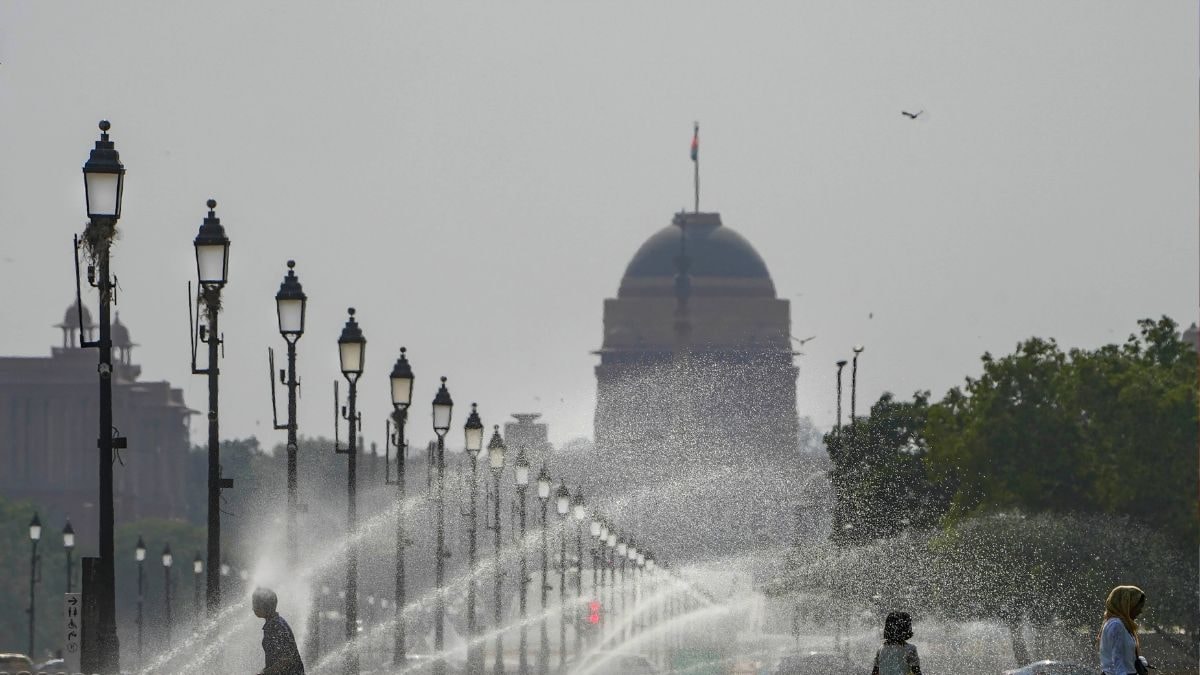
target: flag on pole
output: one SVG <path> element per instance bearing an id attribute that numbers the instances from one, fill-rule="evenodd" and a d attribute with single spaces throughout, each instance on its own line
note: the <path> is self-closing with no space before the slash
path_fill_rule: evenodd
<path id="1" fill-rule="evenodd" d="M 698 123 L 694 127 L 694 134 L 691 145 L 690 152 L 691 161 L 698 161 L 698 151 L 699 147 L 698 134 Z"/>

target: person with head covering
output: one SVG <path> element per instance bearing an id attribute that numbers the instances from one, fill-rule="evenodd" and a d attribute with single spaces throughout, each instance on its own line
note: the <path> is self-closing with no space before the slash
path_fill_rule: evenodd
<path id="1" fill-rule="evenodd" d="M 913 634 L 911 617 L 907 612 L 893 611 L 886 617 L 884 631 L 884 643 L 877 652 L 871 675 L 922 675 L 916 647 L 906 642 Z"/>
<path id="2" fill-rule="evenodd" d="M 277 595 L 268 588 L 257 587 L 252 595 L 252 606 L 255 616 L 264 619 L 262 645 L 265 656 L 265 668 L 259 675 L 305 675 L 305 670 L 292 631 L 286 621 L 277 612 Z"/>
<path id="3" fill-rule="evenodd" d="M 1145 672 L 1146 665 L 1144 657 L 1140 657 L 1140 642 L 1138 636 L 1138 624 L 1134 621 L 1143 611 L 1147 597 L 1139 587 L 1123 584 L 1112 589 L 1106 600 L 1099 642 L 1099 653 L 1102 672 L 1106 675 L 1134 675 L 1139 672 Z"/>

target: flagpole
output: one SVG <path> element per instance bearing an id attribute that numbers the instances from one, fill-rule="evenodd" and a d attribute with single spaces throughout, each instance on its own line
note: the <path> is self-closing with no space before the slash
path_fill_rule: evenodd
<path id="1" fill-rule="evenodd" d="M 700 189 L 699 174 L 698 143 L 698 134 L 699 126 L 697 121 L 694 125 L 693 153 L 694 173 L 694 212 L 699 214 L 699 193 Z"/>

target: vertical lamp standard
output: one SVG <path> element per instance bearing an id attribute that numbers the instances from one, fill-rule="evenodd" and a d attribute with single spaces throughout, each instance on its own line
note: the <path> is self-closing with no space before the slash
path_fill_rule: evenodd
<path id="1" fill-rule="evenodd" d="M 613 527 L 609 525 L 606 543 L 608 560 L 606 562 L 609 572 L 608 606 L 609 608 L 608 615 L 612 615 L 617 606 L 616 601 L 616 567 L 614 557 L 616 548 L 617 536 Z"/>
<path id="2" fill-rule="evenodd" d="M 135 550 L 135 559 L 138 571 L 137 592 L 137 615 L 136 619 L 137 631 L 137 667 L 141 669 L 143 662 L 143 614 L 144 592 L 144 565 L 146 554 L 146 549 L 143 538 L 139 535 Z"/>
<path id="3" fill-rule="evenodd" d="M 495 425 L 493 435 L 488 443 L 489 465 L 493 473 L 494 485 L 494 553 L 495 581 L 494 612 L 494 629 L 496 633 L 496 647 L 494 665 L 494 675 L 504 675 L 503 651 L 503 633 L 501 629 L 502 615 L 502 582 L 503 574 L 501 566 L 501 495 L 501 478 L 504 467 L 506 447 L 499 432 L 499 425 Z"/>
<path id="4" fill-rule="evenodd" d="M 472 408 L 464 426 L 465 448 L 471 466 L 471 477 L 468 513 L 468 580 L 466 605 L 467 619 L 467 659 L 469 672 L 482 672 L 481 647 L 477 642 L 478 628 L 476 607 L 477 601 L 477 519 L 476 500 L 478 488 L 478 457 L 482 449 L 484 429 L 477 411 L 477 404 L 472 403 Z"/>
<path id="5" fill-rule="evenodd" d="M 207 326 L 199 326 L 199 339 L 208 345 L 208 361 L 203 371 L 195 367 L 195 347 L 193 342 L 193 373 L 207 375 L 208 385 L 208 495 L 207 558 L 210 562 L 207 581 L 206 602 L 209 618 L 214 618 L 221 607 L 220 579 L 217 569 L 221 560 L 220 525 L 220 495 L 222 489 L 232 487 L 232 480 L 221 478 L 219 422 L 219 349 L 224 339 L 219 331 L 218 318 L 221 307 L 221 291 L 227 280 L 229 240 L 220 221 L 215 215 L 216 200 L 208 199 L 207 204 L 209 211 L 194 240 L 200 295 L 206 310 Z"/>
<path id="6" fill-rule="evenodd" d="M 519 643 L 519 675 L 528 675 L 528 663 L 527 652 L 528 640 L 526 620 L 527 616 L 527 599 L 528 569 L 527 552 L 525 547 L 526 527 L 526 494 L 529 481 L 529 465 L 522 446 L 518 451 L 514 469 L 515 489 L 519 506 L 519 538 L 518 542 L 520 551 L 519 614 L 520 618 Z"/>
<path id="7" fill-rule="evenodd" d="M 856 422 L 856 390 L 857 368 L 857 361 L 859 356 L 864 350 L 864 346 L 860 344 L 853 347 L 854 355 L 852 361 L 851 390 L 851 400 L 850 404 L 851 419 L 850 424 L 853 432 Z"/>
<path id="8" fill-rule="evenodd" d="M 550 495 L 551 477 L 544 463 L 537 479 L 537 495 L 540 503 L 541 513 L 541 583 L 540 606 L 541 611 L 540 630 L 540 640 L 538 658 L 538 675 L 547 675 L 549 666 L 548 637 L 548 592 L 550 588 L 548 584 L 548 555 L 547 508 Z"/>
<path id="9" fill-rule="evenodd" d="M 837 370 L 836 390 L 837 396 L 836 406 L 837 418 L 836 427 L 837 435 L 840 436 L 842 421 L 842 373 L 843 369 L 848 362 L 844 359 L 836 362 Z"/>
<path id="10" fill-rule="evenodd" d="M 36 585 L 40 580 L 40 560 L 37 549 L 41 534 L 41 524 L 36 511 L 29 526 L 29 534 L 31 542 L 31 550 L 29 607 L 27 611 L 29 619 L 28 653 L 32 659 L 35 654 L 34 650 L 36 595 Z"/>
<path id="11" fill-rule="evenodd" d="M 597 601 L 606 613 L 609 608 L 605 597 L 606 581 L 606 574 L 608 566 L 607 557 L 607 550 L 608 526 L 604 519 L 598 521 L 598 525 L 595 555 L 595 564 L 599 569 L 599 583 L 598 588 L 595 592 Z M 602 644 L 606 627 L 607 620 L 602 618 L 598 625 L 599 630 L 598 641 Z"/>
<path id="12" fill-rule="evenodd" d="M 72 566 L 72 555 L 75 544 L 75 536 L 74 531 L 68 518 L 63 530 L 63 542 L 66 555 L 66 592 L 71 594 L 72 590 L 73 573 Z"/>
<path id="13" fill-rule="evenodd" d="M 357 383 L 364 370 L 366 340 L 355 318 L 355 309 L 351 307 L 348 311 L 348 318 L 338 339 L 340 368 L 349 385 L 348 398 L 348 412 L 343 411 L 344 417 L 349 423 L 348 445 L 346 451 L 348 457 L 347 504 L 347 531 L 349 539 L 347 549 L 345 624 L 345 635 L 348 646 L 345 657 L 344 672 L 348 675 L 355 675 L 359 670 L 359 657 L 357 645 L 353 644 L 357 636 L 358 544 L 355 534 L 357 527 L 356 463 L 358 454 L 357 443 L 360 426 L 360 419 L 356 409 Z"/>
<path id="14" fill-rule="evenodd" d="M 583 494 L 580 486 L 576 491 L 572 501 L 572 513 L 576 521 L 576 567 L 575 571 L 576 583 L 576 597 L 575 610 L 571 613 L 573 618 L 575 630 L 575 654 L 580 655 L 583 651 L 583 636 L 581 615 L 584 606 L 583 599 L 583 524 L 587 516 Z"/>
<path id="15" fill-rule="evenodd" d="M 645 588 L 644 568 L 645 562 L 645 556 L 643 551 L 638 551 L 635 562 L 636 582 L 636 596 L 640 602 L 644 598 Z M 646 616 L 639 616 L 637 623 L 639 627 L 639 632 L 644 632 L 646 628 Z"/>
<path id="16" fill-rule="evenodd" d="M 300 510 L 297 494 L 297 458 L 298 450 L 296 346 L 304 331 L 307 297 L 294 271 L 295 260 L 288 260 L 286 274 L 275 297 L 279 332 L 287 344 L 287 370 L 280 373 L 280 381 L 287 389 L 287 420 L 285 425 L 273 424 L 276 430 L 287 429 L 287 518 L 286 523 L 287 559 L 288 571 L 296 573 L 298 540 L 295 514 Z M 272 373 L 272 391 L 273 417 L 275 412 L 274 399 L 274 373 Z"/>
<path id="17" fill-rule="evenodd" d="M 590 550 L 592 565 L 592 591 L 591 596 L 593 601 L 598 604 L 600 602 L 599 587 L 599 540 L 602 528 L 602 524 L 599 515 L 594 515 L 589 524 L 589 533 L 591 537 L 591 550 Z M 599 630 L 598 621 L 595 627 L 597 633 Z"/>
<path id="18" fill-rule="evenodd" d="M 567 562 L 566 557 L 567 519 L 570 512 L 570 502 L 571 496 L 569 490 L 563 481 L 556 492 L 556 506 L 558 514 L 562 519 L 560 530 L 560 552 L 559 569 L 560 573 L 559 588 L 559 650 L 559 670 L 565 672 L 567 651 L 566 642 L 566 568 Z"/>
<path id="19" fill-rule="evenodd" d="M 629 575 L 631 578 L 629 584 L 630 596 L 629 629 L 631 637 L 637 634 L 638 595 L 637 562 L 637 548 L 631 539 L 627 547 L 627 559 L 630 563 L 629 570 Z"/>
<path id="20" fill-rule="evenodd" d="M 622 642 L 629 637 L 627 633 L 628 627 L 625 619 L 627 615 L 626 593 L 627 589 L 626 574 L 626 569 L 625 565 L 627 558 L 628 550 L 628 546 L 623 539 L 618 539 L 615 549 L 618 560 L 620 564 L 620 612 L 622 621 L 621 638 Z"/>
<path id="21" fill-rule="evenodd" d="M 408 409 L 411 403 L 414 380 L 414 375 L 406 355 L 406 348 L 401 347 L 399 356 L 390 375 L 390 385 L 393 410 L 392 420 L 395 426 L 395 436 L 389 439 L 396 448 L 396 479 L 391 483 L 397 486 L 397 504 L 402 506 L 405 499 L 405 464 L 407 457 L 407 443 L 405 439 L 405 427 Z M 406 600 L 404 551 L 407 542 L 404 527 L 404 513 L 402 507 L 397 513 L 395 592 L 394 644 L 393 665 L 403 665 L 407 663 L 405 624 L 403 613 Z M 385 483 L 389 482 L 388 454 L 385 447 Z"/>
<path id="22" fill-rule="evenodd" d="M 445 478 L 445 436 L 449 429 L 452 416 L 453 402 L 446 386 L 446 379 L 443 375 L 440 387 L 434 398 L 432 407 L 433 428 L 437 437 L 436 456 L 437 482 L 435 496 L 436 513 L 435 582 L 434 650 L 438 657 L 434 664 L 434 675 L 446 675 L 446 662 L 443 654 L 446 601 L 444 592 L 445 540 Z"/>
<path id="23" fill-rule="evenodd" d="M 168 543 L 163 550 L 161 558 L 164 571 L 165 627 L 166 636 L 165 643 L 169 649 L 172 641 L 172 625 L 173 621 L 172 614 L 171 589 L 172 591 L 171 569 L 173 562 L 173 557 Z"/>
<path id="24" fill-rule="evenodd" d="M 115 283 L 110 273 L 110 249 L 121 213 L 125 169 L 108 134 L 111 125 L 106 120 L 99 123 L 101 135 L 83 168 L 88 223 L 83 234 L 83 241 L 88 257 L 88 282 L 99 291 L 99 334 L 97 342 L 82 340 L 83 323 L 80 319 L 81 347 L 97 347 L 99 352 L 99 435 L 99 571 L 96 589 L 99 617 L 93 651 L 81 655 L 81 668 L 87 672 L 119 672 L 119 647 L 116 633 L 113 474 L 113 450 L 126 447 L 126 438 L 114 435 L 112 392 L 112 350 L 110 313 Z M 79 299 L 77 262 L 77 301 Z M 82 302 L 78 311 L 82 316 Z"/>
<path id="25" fill-rule="evenodd" d="M 198 622 L 201 615 L 200 608 L 201 604 L 200 600 L 201 596 L 200 590 L 201 586 L 201 577 L 204 567 L 203 559 L 198 551 L 193 560 L 193 579 L 194 591 L 193 595 L 194 605 L 194 609 Z"/>

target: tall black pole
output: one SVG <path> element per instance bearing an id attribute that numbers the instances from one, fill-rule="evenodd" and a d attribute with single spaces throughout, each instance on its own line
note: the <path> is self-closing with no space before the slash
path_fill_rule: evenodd
<path id="1" fill-rule="evenodd" d="M 436 513 L 435 527 L 436 531 L 435 589 L 434 648 L 437 660 L 434 665 L 435 675 L 446 675 L 446 661 L 443 653 L 444 645 L 444 626 L 446 605 L 444 591 L 445 539 L 444 514 L 444 474 L 445 470 L 444 451 L 444 434 L 439 432 L 436 449 L 437 476 L 435 497 Z"/>
<path id="2" fill-rule="evenodd" d="M 526 620 L 527 616 L 527 597 L 528 569 L 527 552 L 525 547 L 526 527 L 526 486 L 518 483 L 516 490 L 519 503 L 519 535 L 520 557 L 519 610 L 520 619 L 519 646 L 519 675 L 528 675 L 528 661 L 527 654 L 528 640 Z"/>
<path id="3" fill-rule="evenodd" d="M 625 640 L 629 638 L 628 626 L 625 620 L 628 615 L 626 614 L 627 605 L 626 596 L 627 598 L 626 555 L 619 555 L 620 559 L 620 602 L 622 622 L 622 632 L 621 639 Z"/>
<path id="4" fill-rule="evenodd" d="M 114 487 L 112 375 L 111 311 L 112 287 L 109 265 L 111 234 L 109 229 L 110 234 L 98 237 L 96 256 L 99 270 L 99 340 L 100 406 L 99 432 L 100 520 L 100 566 L 99 628 L 101 661 L 98 665 L 102 672 L 116 672 L 119 667 L 119 650 L 116 633 L 115 602 L 114 528 Z M 99 227 L 116 228 L 114 223 L 93 223 Z"/>
<path id="5" fill-rule="evenodd" d="M 407 409 L 396 410 L 393 417 L 397 427 L 397 501 L 401 508 L 397 516 L 395 589 L 394 606 L 395 616 L 393 665 L 406 665 L 406 646 L 405 623 L 403 614 L 406 603 L 405 570 L 404 550 L 406 548 L 403 505 L 405 500 L 406 452 L 405 426 L 407 414 Z"/>
<path id="6" fill-rule="evenodd" d="M 548 637 L 548 557 L 547 511 L 548 499 L 539 497 L 541 502 L 541 583 L 540 606 L 542 616 L 540 622 L 540 639 L 538 657 L 538 669 L 539 675 L 547 675 L 549 666 Z"/>
<path id="7" fill-rule="evenodd" d="M 559 569 L 560 573 L 559 588 L 559 662 L 560 671 L 565 671 L 567 651 L 566 638 L 566 541 L 567 537 L 566 520 L 564 519 L 560 531 L 560 554 Z"/>
<path id="8" fill-rule="evenodd" d="M 850 423 L 852 431 L 856 424 L 856 390 L 857 368 L 857 360 L 863 348 L 857 345 L 854 349 L 854 356 L 852 360 L 851 400 L 850 407 L 851 418 Z"/>
<path id="9" fill-rule="evenodd" d="M 477 548 L 477 502 L 478 480 L 478 454 L 470 451 L 469 456 L 471 471 L 471 484 L 468 511 L 469 524 L 468 551 L 468 558 L 467 615 L 467 657 L 468 671 L 475 673 L 482 671 L 481 647 L 478 643 L 477 595 L 478 571 Z"/>
<path id="10" fill-rule="evenodd" d="M 296 340 L 287 339 L 287 384 L 288 396 L 287 419 L 287 546 L 287 560 L 289 573 L 295 574 L 297 570 L 298 548 L 296 519 L 298 510 L 297 481 L 297 456 L 298 452 L 297 421 Z"/>
<path id="11" fill-rule="evenodd" d="M 496 646 L 494 664 L 494 675 L 501 675 L 505 672 L 503 657 L 503 633 L 501 629 L 502 615 L 502 584 L 503 572 L 501 566 L 501 547 L 502 543 L 501 530 L 501 506 L 500 483 L 502 473 L 501 469 L 494 469 L 494 552 L 495 584 L 494 607 L 494 629 L 496 633 Z"/>
<path id="12" fill-rule="evenodd" d="M 66 593 L 72 593 L 72 552 L 71 548 L 66 548 Z"/>
<path id="13" fill-rule="evenodd" d="M 36 591 L 38 559 L 37 549 L 38 543 L 38 539 L 31 539 L 31 559 L 29 585 L 30 590 L 29 597 L 29 607 L 27 611 L 29 619 L 28 624 L 28 654 L 31 659 L 36 660 L 34 648 L 35 646 L 35 625 Z"/>
<path id="14" fill-rule="evenodd" d="M 836 431 L 840 434 L 842 423 L 842 373 L 843 369 L 846 364 L 846 360 L 841 360 L 836 363 L 837 367 L 837 377 L 836 424 Z"/>
<path id="15" fill-rule="evenodd" d="M 345 622 L 345 636 L 347 643 L 344 668 L 345 675 L 356 675 L 359 671 L 359 658 L 358 647 L 354 642 L 357 636 L 358 545 L 355 534 L 357 527 L 357 500 L 356 491 L 357 443 L 358 431 L 356 401 L 357 377 L 349 378 L 348 406 L 349 434 L 348 444 L 347 515 L 348 546 L 347 551 Z"/>
<path id="16" fill-rule="evenodd" d="M 171 647 L 172 638 L 173 618 L 171 596 L 171 565 L 164 565 L 164 587 L 165 609 L 165 627 L 166 637 L 165 641 L 167 649 Z"/>
<path id="17" fill-rule="evenodd" d="M 209 619 L 215 618 L 221 607 L 221 594 L 219 568 L 221 560 L 221 507 L 220 500 L 222 484 L 220 460 L 219 411 L 219 348 L 222 341 L 219 330 L 220 288 L 215 286 L 205 288 L 203 292 L 208 323 L 207 330 L 208 361 L 206 370 L 208 383 L 208 503 L 207 526 L 207 559 L 209 563 L 207 573 L 206 603 Z"/>
<path id="18" fill-rule="evenodd" d="M 137 630 L 137 667 L 141 668 L 144 662 L 143 657 L 143 616 L 144 594 L 144 560 L 140 558 L 137 562 L 138 571 L 137 582 L 137 616 L 136 620 Z"/>
<path id="19" fill-rule="evenodd" d="M 574 618 L 575 638 L 575 652 L 577 657 L 583 653 L 583 635 L 579 618 L 583 605 L 583 549 L 582 538 L 583 526 L 582 521 L 577 521 L 577 531 L 576 580 L 576 586 L 577 594 L 575 610 L 571 613 Z"/>

